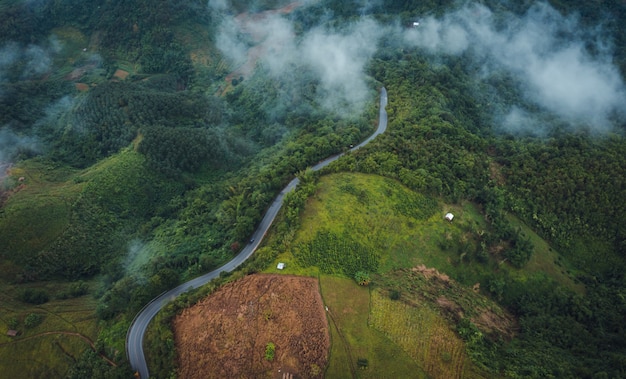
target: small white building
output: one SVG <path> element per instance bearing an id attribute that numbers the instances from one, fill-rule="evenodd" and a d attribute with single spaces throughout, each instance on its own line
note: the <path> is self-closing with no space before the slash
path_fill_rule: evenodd
<path id="1" fill-rule="evenodd" d="M 281 262 L 279 262 L 277 266 L 277 269 L 282 270 L 284 269 L 285 265 L 285 263 Z"/>
<path id="2" fill-rule="evenodd" d="M 449 221 L 452 221 L 454 217 L 455 216 L 451 213 L 449 212 L 445 215 L 445 219 Z"/>

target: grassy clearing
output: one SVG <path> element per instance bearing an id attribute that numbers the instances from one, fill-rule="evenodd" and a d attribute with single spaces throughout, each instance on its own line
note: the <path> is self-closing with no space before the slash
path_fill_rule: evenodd
<path id="1" fill-rule="evenodd" d="M 379 252 L 378 273 L 383 274 L 397 269 L 414 267 L 420 264 L 435 268 L 467 286 L 486 282 L 495 272 L 506 273 L 521 280 L 530 276 L 547 275 L 570 288 L 580 291 L 581 287 L 576 284 L 567 272 L 566 264 L 539 236 L 514 217 L 508 217 L 515 228 L 520 227 L 523 233 L 531 238 L 535 248 L 531 261 L 521 271 L 506 264 L 498 253 L 491 253 L 482 262 L 472 256 L 480 247 L 481 235 L 489 228 L 478 206 L 472 203 L 447 204 L 438 199 L 415 193 L 394 180 L 371 175 L 351 173 L 327 175 L 321 179 L 319 189 L 309 200 L 303 213 L 301 227 L 296 234 L 292 246 L 310 243 L 322 232 L 329 232 L 338 235 L 349 235 L 351 240 L 359 242 L 366 250 Z M 291 251 L 281 254 L 279 259 L 292 262 L 291 266 L 297 271 L 302 265 Z M 452 222 L 445 221 L 444 215 L 451 211 L 455 216 Z"/>
<path id="2" fill-rule="evenodd" d="M 534 246 L 533 254 L 523 270 L 518 271 L 518 275 L 523 279 L 524 275 L 547 275 L 563 286 L 572 290 L 580 294 L 584 292 L 584 286 L 580 283 L 574 280 L 570 265 L 544 240 L 519 219 L 513 215 L 509 215 L 508 219 L 515 228 L 521 228 L 522 233 L 530 239 Z"/>
<path id="3" fill-rule="evenodd" d="M 419 264 L 437 268 L 469 285 L 478 281 L 487 272 L 487 267 L 461 260 L 462 248 L 476 249 L 478 233 L 486 228 L 484 220 L 475 205 L 468 203 L 453 205 L 411 191 L 396 181 L 371 175 L 345 173 L 327 176 L 321 179 L 320 189 L 308 202 L 302 217 L 302 226 L 296 235 L 294 244 L 312 242 L 321 230 L 341 235 L 348 235 L 367 249 L 379 252 L 380 259 L 378 273 L 384 273 L 395 269 L 413 267 Z M 456 215 L 453 223 L 444 220 L 444 214 L 451 211 Z M 282 259 L 295 259 L 291 254 Z"/>
<path id="4" fill-rule="evenodd" d="M 328 308 L 328 318 L 332 342 L 329 364 L 325 377 L 330 378 L 427 378 L 426 374 L 419 367 L 399 346 L 388 339 L 384 335 L 368 325 L 368 319 L 370 304 L 370 293 L 368 288 L 359 286 L 351 279 L 323 275 L 319 278 L 323 299 Z M 359 362 L 363 362 L 367 360 L 367 368 L 359 368 Z"/>

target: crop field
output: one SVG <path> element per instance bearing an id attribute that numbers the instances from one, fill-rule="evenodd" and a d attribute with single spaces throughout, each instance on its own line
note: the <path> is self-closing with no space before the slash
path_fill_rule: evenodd
<path id="1" fill-rule="evenodd" d="M 17 296 L 15 287 L 8 287 L 2 283 L 0 314 L 0 367 L 2 367 L 2 376 L 8 378 L 48 378 L 63 377 L 67 371 L 86 349 L 91 348 L 98 336 L 98 322 L 95 314 L 96 300 L 88 295 L 63 300 L 55 299 L 41 305 L 29 305 L 13 299 Z M 44 289 L 51 294 L 58 294 L 67 290 L 67 283 L 48 283 L 44 286 L 37 286 Z M 9 329 L 18 331 L 18 335 L 12 338 L 6 334 Z M 119 354 L 125 354 L 122 350 Z"/>
<path id="2" fill-rule="evenodd" d="M 380 331 L 392 341 L 399 346 L 425 370 L 429 376 L 436 378 L 464 378 L 473 377 L 467 369 L 472 366 L 465 353 L 465 347 L 463 342 L 450 328 L 446 320 L 427 306 L 411 306 L 401 302 L 392 300 L 380 291 L 374 290 L 371 294 L 371 302 L 369 323 L 374 328 Z"/>

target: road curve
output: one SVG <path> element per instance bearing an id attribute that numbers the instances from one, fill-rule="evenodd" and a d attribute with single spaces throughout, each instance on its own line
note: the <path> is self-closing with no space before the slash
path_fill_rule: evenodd
<path id="1" fill-rule="evenodd" d="M 140 378 L 144 379 L 149 377 L 149 373 L 143 350 L 143 338 L 149 323 L 164 306 L 181 294 L 190 290 L 202 286 L 218 276 L 222 271 L 231 272 L 251 256 L 257 248 L 273 222 L 283 203 L 284 196 L 298 185 L 300 179 L 294 178 L 279 194 L 274 200 L 266 212 L 261 222 L 251 237 L 251 243 L 245 246 L 239 254 L 226 264 L 210 272 L 191 280 L 163 293 L 152 300 L 136 315 L 129 328 L 126 339 L 126 353 L 132 368 L 139 373 Z M 385 108 L 387 104 L 387 90 L 382 86 L 380 97 L 379 123 L 376 131 L 364 141 L 349 150 L 354 151 L 364 146 L 387 129 L 387 114 Z M 341 157 L 343 153 L 328 158 L 314 165 L 311 169 L 317 171 L 333 162 Z"/>

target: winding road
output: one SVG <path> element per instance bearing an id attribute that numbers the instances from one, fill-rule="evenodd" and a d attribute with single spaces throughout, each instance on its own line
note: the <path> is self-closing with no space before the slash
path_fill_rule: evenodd
<path id="1" fill-rule="evenodd" d="M 245 246 L 239 254 L 229 262 L 213 271 L 191 280 L 163 293 L 152 300 L 136 315 L 129 328 L 126 339 L 126 346 L 127 356 L 131 365 L 139 374 L 140 378 L 144 379 L 149 377 L 149 373 L 143 350 L 143 343 L 144 335 L 149 323 L 164 306 L 181 294 L 190 290 L 202 286 L 218 276 L 222 271 L 231 272 L 251 256 L 257 248 L 270 227 L 283 204 L 284 196 L 299 184 L 299 178 L 294 178 L 279 194 L 268 209 L 257 229 L 251 237 L 251 243 Z M 387 114 L 385 108 L 387 104 L 387 90 L 382 86 L 380 97 L 380 107 L 378 128 L 372 135 L 349 151 L 355 151 L 370 142 L 377 136 L 385 131 L 387 127 Z M 328 158 L 314 165 L 311 169 L 317 171 L 340 158 L 343 153 Z"/>

